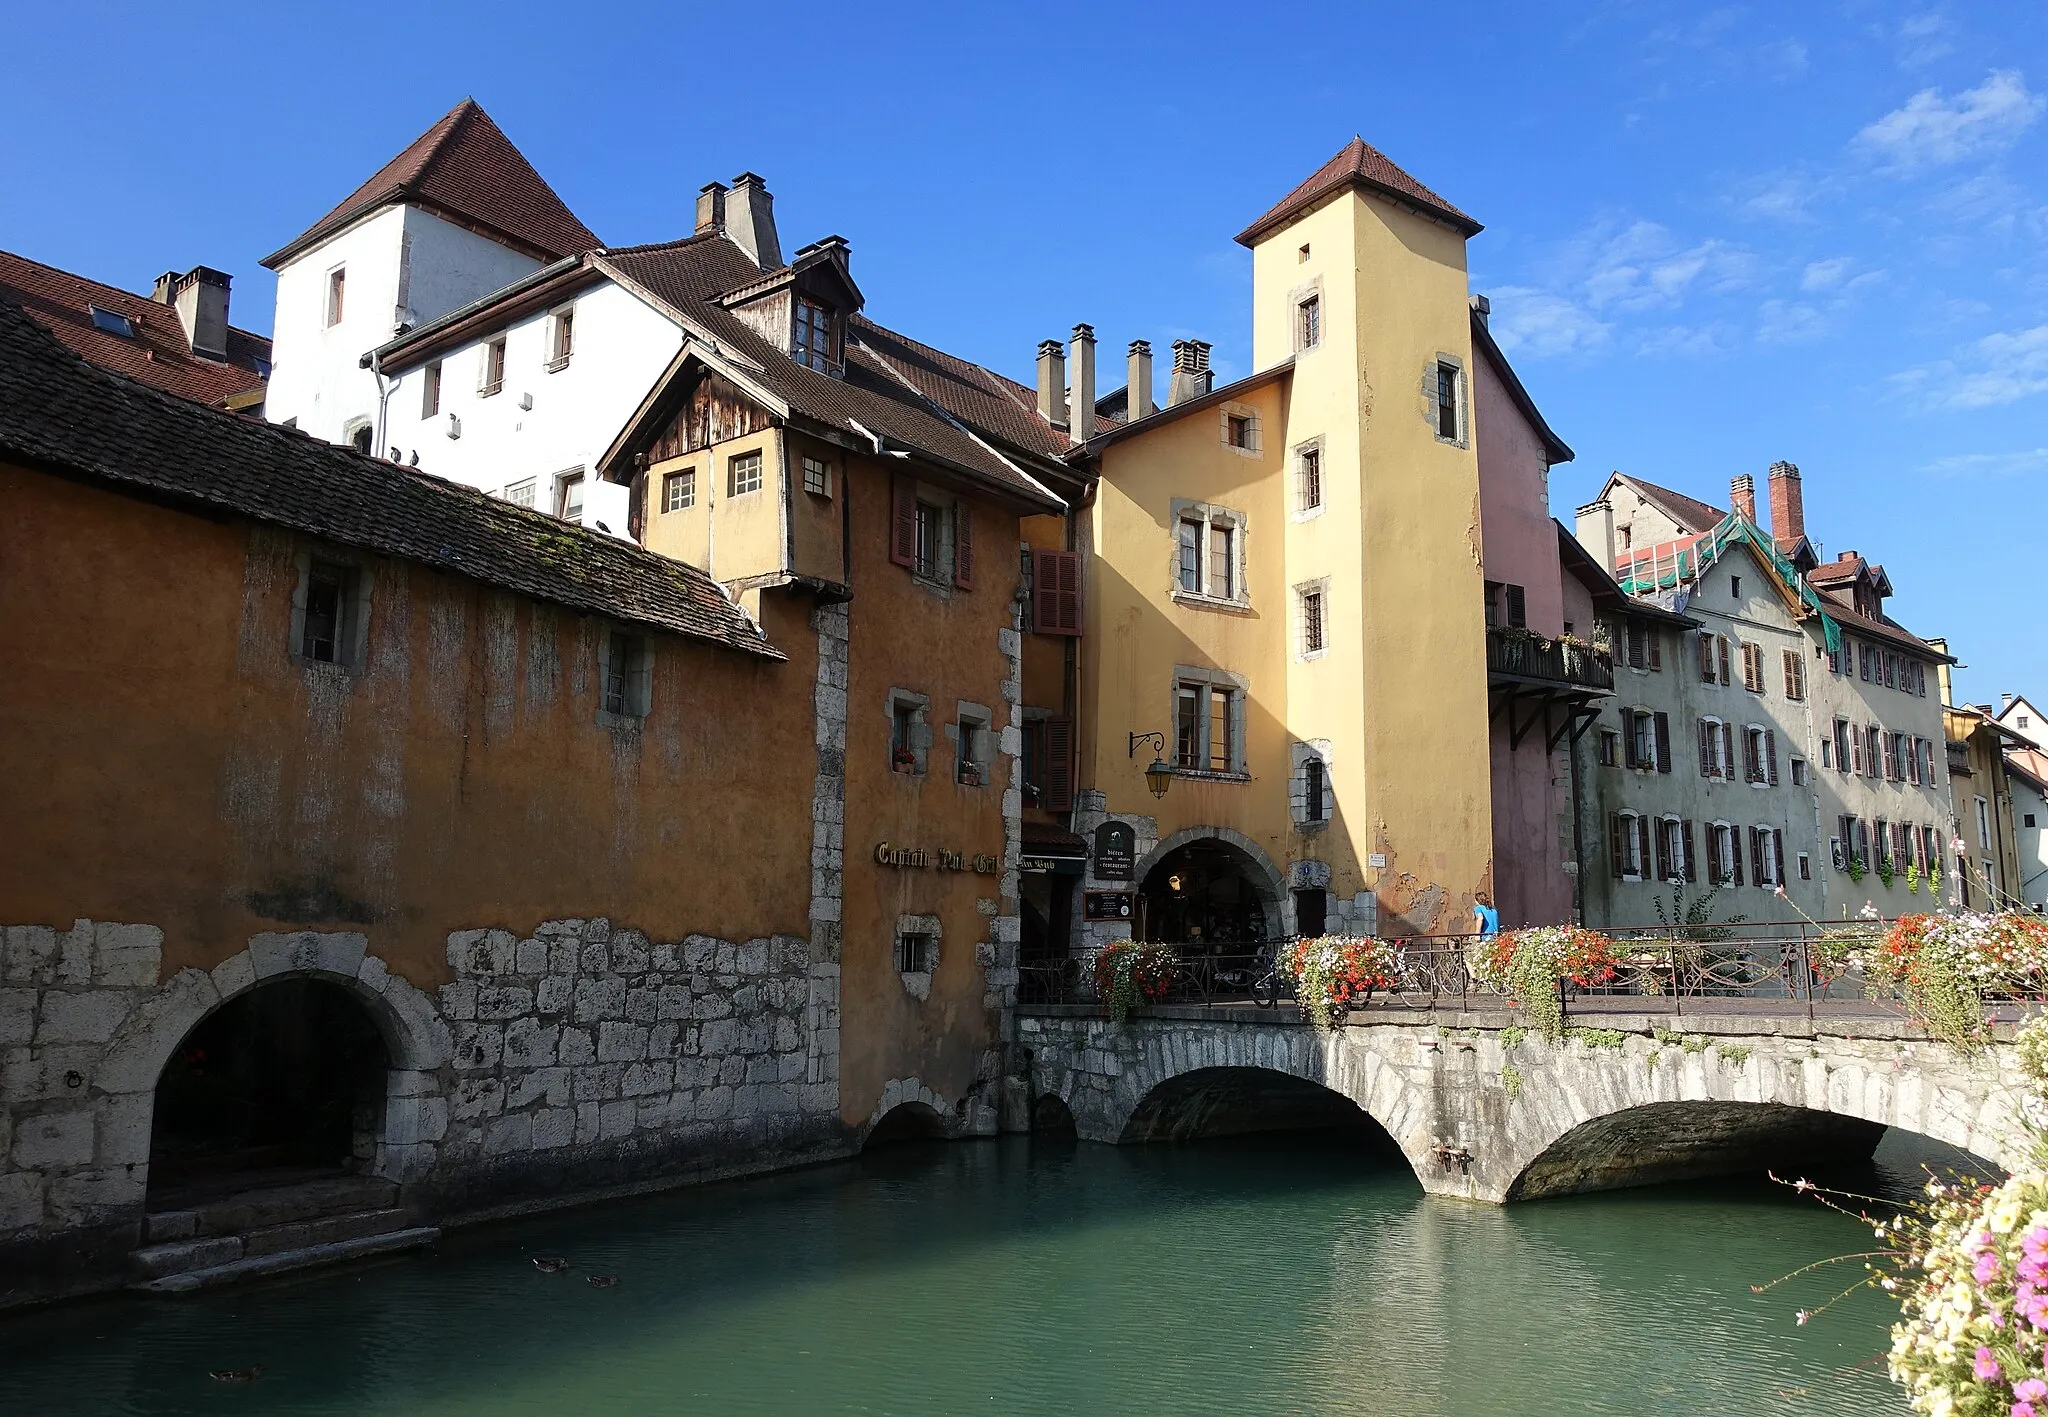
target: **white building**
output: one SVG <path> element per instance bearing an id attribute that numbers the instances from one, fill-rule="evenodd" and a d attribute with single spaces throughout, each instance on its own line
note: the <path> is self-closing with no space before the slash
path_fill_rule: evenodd
<path id="1" fill-rule="evenodd" d="M 386 389 L 364 359 L 394 335 L 482 298 L 557 260 L 600 244 L 474 101 L 466 99 L 330 212 L 262 262 L 278 275 L 267 416 L 329 441 L 352 443 L 365 451 L 388 452 L 391 444 L 381 439 Z"/>

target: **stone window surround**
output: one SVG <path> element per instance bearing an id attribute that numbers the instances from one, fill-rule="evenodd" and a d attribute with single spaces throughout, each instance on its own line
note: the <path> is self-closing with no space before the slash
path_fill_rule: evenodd
<path id="1" fill-rule="evenodd" d="M 1290 342 L 1293 353 L 1300 355 L 1321 348 L 1324 342 L 1321 337 L 1324 312 L 1320 310 L 1322 287 L 1321 276 L 1317 275 L 1289 290 L 1287 298 L 1287 310 L 1291 329 Z M 1302 339 L 1301 320 L 1301 308 L 1311 298 L 1318 302 L 1318 338 L 1313 344 L 1305 344 Z"/>
<path id="2" fill-rule="evenodd" d="M 1330 640 L 1330 577 L 1323 577 L 1315 580 L 1299 583 L 1293 587 L 1296 619 L 1294 659 L 1301 662 L 1311 662 L 1327 657 Z M 1306 648 L 1306 626 L 1305 601 L 1310 594 L 1321 598 L 1322 634 L 1323 647 L 1312 651 Z"/>
<path id="3" fill-rule="evenodd" d="M 1329 827 L 1334 816 L 1334 788 L 1331 770 L 1332 746 L 1328 738 L 1298 742 L 1290 745 L 1289 805 L 1291 818 L 1297 831 L 1305 833 L 1318 833 Z M 1323 811 L 1320 820 L 1309 820 L 1305 766 L 1312 759 L 1323 764 Z"/>
<path id="4" fill-rule="evenodd" d="M 597 665 L 595 722 L 602 728 L 617 731 L 639 731 L 650 713 L 654 655 L 651 639 L 646 633 L 620 624 L 601 622 L 598 628 L 596 651 Z M 626 694 L 628 713 L 614 713 L 604 707 L 604 687 L 608 681 L 615 634 L 626 636 L 632 646 L 635 662 L 627 668 Z"/>
<path id="5" fill-rule="evenodd" d="M 1173 767 L 1177 776 L 1201 780 L 1227 782 L 1250 782 L 1251 778 L 1247 757 L 1246 727 L 1249 692 L 1249 676 L 1222 669 L 1176 664 L 1170 685 L 1166 722 L 1171 726 L 1178 725 L 1178 694 L 1182 687 L 1194 684 L 1228 692 L 1228 720 L 1231 732 L 1233 761 L 1229 771 Z M 1203 718 L 1203 761 L 1208 760 L 1207 726 L 1209 721 L 1206 713 Z M 1169 740 L 1175 729 L 1169 728 Z"/>
<path id="6" fill-rule="evenodd" d="M 1642 837 L 1637 822 L 1646 819 L 1646 814 L 1634 808 L 1620 808 L 1615 815 L 1622 828 L 1626 849 L 1623 856 L 1624 869 L 1620 879 L 1626 883 L 1639 883 L 1651 879 L 1651 861 L 1636 861 L 1634 870 L 1628 869 L 1631 858 L 1640 854 Z"/>
<path id="7" fill-rule="evenodd" d="M 1743 851 L 1745 843 L 1741 840 L 1741 825 L 1722 819 L 1714 819 L 1703 824 L 1706 832 L 1714 837 L 1716 849 L 1709 854 L 1708 860 L 1718 859 L 1722 865 L 1719 879 L 1709 879 L 1706 883 L 1718 889 L 1733 889 L 1736 885 L 1733 862 L 1737 859 L 1734 854 Z M 1720 832 L 1727 832 L 1726 849 L 1722 849 Z"/>
<path id="8" fill-rule="evenodd" d="M 909 747 L 916 764 L 902 774 L 921 777 L 928 771 L 928 760 L 932 739 L 929 696 L 910 690 L 892 686 L 887 692 L 883 708 L 886 760 L 892 772 L 899 771 L 894 764 L 896 714 L 900 707 L 909 707 L 914 710 L 910 731 Z"/>
<path id="9" fill-rule="evenodd" d="M 1249 519 L 1243 512 L 1216 504 L 1181 498 L 1171 498 L 1169 508 L 1170 527 L 1168 576 L 1171 598 L 1179 604 L 1229 612 L 1248 612 L 1252 609 L 1248 586 L 1248 543 Z M 1227 526 L 1232 529 L 1233 578 L 1235 594 L 1229 598 L 1183 589 L 1180 583 L 1180 554 L 1179 529 L 1183 521 L 1201 520 L 1208 527 Z M 1210 550 L 1206 540 L 1201 550 L 1204 583 L 1207 584 Z"/>
<path id="10" fill-rule="evenodd" d="M 900 960 L 900 942 L 905 935 L 924 935 L 930 939 L 930 958 L 926 961 L 928 968 L 921 971 L 898 971 L 905 992 L 921 1002 L 928 1001 L 942 946 L 942 928 L 939 916 L 902 914 L 897 919 L 892 937 L 892 967 Z"/>
<path id="11" fill-rule="evenodd" d="M 1217 407 L 1219 442 L 1229 453 L 1254 460 L 1263 457 L 1263 416 L 1256 406 L 1236 401 L 1227 401 Z M 1230 425 L 1233 418 L 1249 419 L 1248 444 L 1241 446 L 1231 442 Z"/>
<path id="12" fill-rule="evenodd" d="M 301 543 L 293 553 L 297 575 L 293 594 L 287 655 L 292 662 L 312 672 L 353 676 L 362 673 L 367 662 L 368 634 L 371 612 L 371 566 L 361 553 L 323 543 Z M 305 615 L 314 561 L 350 568 L 355 573 L 347 592 L 341 643 L 336 661 L 311 660 L 303 655 Z"/>
<path id="13" fill-rule="evenodd" d="M 1471 381 L 1466 362 L 1461 356 L 1445 351 L 1438 351 L 1427 365 L 1424 378 L 1424 412 L 1436 442 L 1461 448 L 1468 447 L 1471 441 L 1470 387 Z M 1445 438 L 1440 431 L 1437 420 L 1438 398 L 1437 378 L 1439 366 L 1448 366 L 1456 370 L 1458 434 L 1457 438 Z"/>
<path id="14" fill-rule="evenodd" d="M 1765 754 L 1775 733 L 1775 725 L 1758 722 L 1749 722 L 1741 725 L 1745 758 L 1750 745 L 1752 734 L 1763 735 L 1755 739 L 1758 770 L 1764 774 L 1763 780 L 1749 780 L 1747 785 L 1753 789 L 1768 790 L 1771 785 L 1769 781 L 1770 764 Z"/>
<path id="15" fill-rule="evenodd" d="M 1323 435 L 1317 435 L 1294 445 L 1290 451 L 1292 518 L 1295 522 L 1304 522 L 1323 516 L 1328 504 L 1328 468 L 1326 462 L 1321 461 L 1325 442 Z M 1302 505 L 1301 497 L 1301 467 L 1304 453 L 1316 453 L 1319 461 L 1320 500 L 1312 507 Z"/>
<path id="16" fill-rule="evenodd" d="M 956 785 L 973 788 L 986 787 L 992 779 L 991 766 L 996 752 L 997 742 L 994 714 L 989 707 L 971 701 L 957 700 L 953 721 L 943 726 L 947 741 L 953 744 L 956 767 L 954 773 Z M 961 731 L 967 725 L 978 731 L 968 745 L 968 762 L 979 768 L 981 781 L 977 783 L 960 783 L 957 766 Z"/>

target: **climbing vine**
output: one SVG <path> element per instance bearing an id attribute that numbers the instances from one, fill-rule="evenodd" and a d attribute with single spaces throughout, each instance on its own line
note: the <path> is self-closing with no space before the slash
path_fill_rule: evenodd
<path id="1" fill-rule="evenodd" d="M 1176 962 L 1175 954 L 1167 945 L 1141 944 L 1127 940 L 1110 943 L 1097 955 L 1094 964 L 1094 978 L 1097 996 L 1104 1001 L 1111 1021 L 1122 1024 L 1139 1003 L 1156 1003 L 1164 1000 L 1171 992 Z"/>
<path id="2" fill-rule="evenodd" d="M 1604 983 L 1615 977 L 1617 961 L 1612 942 L 1599 933 L 1574 926 L 1543 926 L 1474 940 L 1469 948 L 1468 965 L 1476 980 L 1502 993 L 1526 1012 L 1532 1024 L 1547 1040 L 1559 1040 L 1564 1032 L 1559 982 L 1568 979 L 1582 986 Z"/>

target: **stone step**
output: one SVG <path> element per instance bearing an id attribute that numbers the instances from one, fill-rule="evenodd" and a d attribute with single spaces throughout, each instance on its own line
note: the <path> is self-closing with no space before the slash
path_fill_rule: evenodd
<path id="1" fill-rule="evenodd" d="M 265 1187 L 234 1194 L 191 1208 L 153 1212 L 145 1216 L 144 1239 L 147 1245 L 215 1236 L 225 1236 L 333 1215 L 389 1208 L 396 1202 L 398 1187 L 393 1183 L 378 1177 L 331 1177 L 289 1185 Z"/>
<path id="2" fill-rule="evenodd" d="M 130 1288 L 151 1294 L 182 1294 L 339 1263 L 424 1247 L 435 1242 L 441 1233 L 437 1227 L 416 1227 L 261 1255 L 143 1280 Z"/>
<path id="3" fill-rule="evenodd" d="M 243 1256 L 251 1258 L 394 1232 L 406 1228 L 407 1212 L 399 1208 L 385 1208 L 293 1222 L 247 1232 L 240 1237 Z"/>

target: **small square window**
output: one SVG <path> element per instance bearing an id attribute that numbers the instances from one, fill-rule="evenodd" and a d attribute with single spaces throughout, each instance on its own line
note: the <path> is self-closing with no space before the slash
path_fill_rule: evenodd
<path id="1" fill-rule="evenodd" d="M 330 328 L 342 322 L 345 305 L 345 267 L 338 267 L 329 272 L 326 290 L 324 324 Z"/>
<path id="2" fill-rule="evenodd" d="M 1615 730 L 1602 730 L 1600 736 L 1599 762 L 1604 766 L 1620 766 L 1620 736 Z"/>
<path id="3" fill-rule="evenodd" d="M 728 496 L 737 496 L 759 491 L 763 484 L 763 467 L 761 454 L 757 451 L 733 456 L 728 462 L 729 480 Z"/>
<path id="4" fill-rule="evenodd" d="M 516 505 L 530 508 L 534 506 L 535 481 L 531 477 L 508 485 L 504 489 L 502 494 L 505 500 Z"/>
<path id="5" fill-rule="evenodd" d="M 1251 416 L 1234 414 L 1227 417 L 1227 437 L 1231 446 L 1243 449 L 1251 449 L 1254 445 L 1253 440 L 1255 423 Z"/>
<path id="6" fill-rule="evenodd" d="M 693 507 L 695 503 L 695 468 L 685 468 L 664 475 L 662 483 L 662 508 L 664 512 L 675 512 Z"/>
<path id="7" fill-rule="evenodd" d="M 2023 815 L 2023 825 L 2028 828 L 2036 828 L 2036 814 L 2032 813 L 2027 813 Z"/>
<path id="8" fill-rule="evenodd" d="M 340 664 L 346 662 L 351 626 L 349 622 L 357 575 L 356 568 L 336 563 L 314 560 L 309 568 L 299 651 L 303 658 L 315 662 Z"/>
<path id="9" fill-rule="evenodd" d="M 132 323 L 127 316 L 90 304 L 88 309 L 92 324 L 102 332 L 124 338 L 135 339 L 135 333 Z"/>
<path id="10" fill-rule="evenodd" d="M 555 503 L 555 515 L 562 520 L 580 523 L 583 511 L 584 485 L 584 473 L 580 470 L 559 475 L 556 480 Z"/>
<path id="11" fill-rule="evenodd" d="M 893 771 L 913 775 L 920 773 L 923 768 L 919 745 L 921 711 L 918 702 L 898 698 L 891 706 L 891 719 L 890 764 Z"/>
<path id="12" fill-rule="evenodd" d="M 824 460 L 806 455 L 802 459 L 803 490 L 809 494 L 825 497 L 831 496 L 830 464 Z"/>
<path id="13" fill-rule="evenodd" d="M 600 707 L 603 714 L 615 719 L 644 719 L 650 710 L 651 667 L 648 643 L 643 637 L 615 629 L 605 638 L 600 668 Z"/>
<path id="14" fill-rule="evenodd" d="M 931 973 L 936 956 L 936 939 L 932 934 L 921 932 L 903 932 L 896 937 L 895 966 L 900 973 L 911 974 Z"/>

